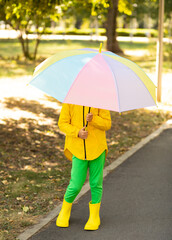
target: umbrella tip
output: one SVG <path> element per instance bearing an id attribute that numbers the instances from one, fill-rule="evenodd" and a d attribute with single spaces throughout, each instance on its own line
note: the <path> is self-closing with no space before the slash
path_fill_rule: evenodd
<path id="1" fill-rule="evenodd" d="M 102 42 L 101 41 L 99 49 L 99 53 L 101 53 L 102 46 Z"/>

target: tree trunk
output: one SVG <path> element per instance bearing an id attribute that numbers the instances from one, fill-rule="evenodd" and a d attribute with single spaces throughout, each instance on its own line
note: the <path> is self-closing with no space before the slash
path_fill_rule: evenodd
<path id="1" fill-rule="evenodd" d="M 29 44 L 28 33 L 29 33 L 27 28 L 26 27 L 24 32 L 25 32 L 26 37 L 24 40 L 23 36 L 23 32 L 21 28 L 20 30 L 20 24 L 19 22 L 17 26 L 13 26 L 13 25 L 10 20 L 6 21 L 5 22 L 11 26 L 14 30 L 19 31 L 20 35 L 19 34 L 18 38 L 21 44 L 23 54 L 25 58 L 30 60 L 34 59 L 35 60 L 37 52 L 38 45 L 40 41 L 40 37 L 41 33 L 38 37 L 38 39 L 37 39 L 34 53 L 32 54 L 30 54 L 29 49 Z M 43 31 L 45 31 L 45 26 L 44 29 Z M 33 58 L 32 56 L 33 55 Z"/>
<path id="2" fill-rule="evenodd" d="M 107 50 L 108 50 L 115 53 L 123 53 L 123 52 L 120 48 L 117 39 L 117 31 L 116 33 L 117 26 L 117 22 L 118 4 L 118 0 L 111 0 L 111 3 L 109 9 L 108 8 L 107 23 L 106 27 L 107 33 Z"/>
<path id="3" fill-rule="evenodd" d="M 22 34 L 22 32 L 18 38 L 21 44 L 24 57 L 27 59 L 31 60 L 32 58 L 29 52 L 29 44 L 27 35 L 25 40 L 22 35 Z"/>
<path id="4" fill-rule="evenodd" d="M 25 42 L 25 50 L 27 54 L 28 58 L 32 58 L 31 57 L 29 53 L 29 41 L 28 36 L 28 32 L 26 29 L 25 34 L 26 35 Z"/>
<path id="5" fill-rule="evenodd" d="M 23 54 L 25 57 L 26 58 L 27 58 L 26 54 L 27 55 L 26 53 L 24 40 L 22 34 L 20 34 L 18 38 L 21 44 L 22 48 Z"/>
<path id="6" fill-rule="evenodd" d="M 75 26 L 77 29 L 80 29 L 82 22 L 82 18 L 75 16 L 77 17 L 76 21 Z"/>
<path id="7" fill-rule="evenodd" d="M 36 60 L 36 58 L 39 42 L 40 44 L 40 38 L 39 36 L 36 40 L 35 48 L 34 53 L 33 59 Z"/>

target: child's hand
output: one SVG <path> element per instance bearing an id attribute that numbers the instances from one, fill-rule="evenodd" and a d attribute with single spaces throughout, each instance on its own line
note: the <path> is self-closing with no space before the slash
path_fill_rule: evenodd
<path id="1" fill-rule="evenodd" d="M 93 114 L 92 113 L 88 113 L 86 117 L 86 121 L 91 122 L 93 118 Z"/>
<path id="2" fill-rule="evenodd" d="M 79 137 L 82 139 L 87 139 L 88 135 L 88 131 L 85 131 L 86 126 L 85 126 L 79 131 L 78 136 Z"/>

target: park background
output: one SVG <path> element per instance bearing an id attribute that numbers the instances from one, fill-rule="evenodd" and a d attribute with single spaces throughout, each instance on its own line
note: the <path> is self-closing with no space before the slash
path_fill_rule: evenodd
<path id="1" fill-rule="evenodd" d="M 46 58 L 59 51 L 89 47 L 98 49 L 101 41 L 103 44 L 103 50 L 107 49 L 131 60 L 138 64 L 148 75 L 157 86 L 157 70 L 158 60 L 157 49 L 159 0 L 130 0 L 115 0 L 111 1 L 105 0 L 67 1 L 39 0 L 41 1 L 26 0 L 8 1 L 0 0 L 0 188 L 0 205 L 1 210 L 0 223 L 1 227 L 0 240 L 14 239 L 26 228 L 36 223 L 52 209 L 62 201 L 65 190 L 70 178 L 71 163 L 64 158 L 63 149 L 65 136 L 59 131 L 58 122 L 61 106 L 57 100 L 44 94 L 31 86 L 26 86 L 31 79 L 35 67 Z M 125 112 L 121 115 L 111 111 L 112 123 L 112 129 L 106 133 L 109 151 L 106 161 L 106 166 L 115 161 L 118 157 L 156 129 L 163 123 L 172 116 L 172 6 L 171 0 L 165 0 L 165 5 L 163 22 L 163 46 L 162 99 L 158 104 L 158 108 L 149 108 Z"/>

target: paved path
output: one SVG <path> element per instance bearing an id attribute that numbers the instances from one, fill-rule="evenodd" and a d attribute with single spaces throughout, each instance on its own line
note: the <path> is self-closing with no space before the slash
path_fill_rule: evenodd
<path id="1" fill-rule="evenodd" d="M 83 229 L 88 217 L 88 203 L 90 199 L 90 191 L 81 198 L 77 203 L 73 205 L 70 223 L 70 227 L 66 229 L 56 227 L 55 223 L 55 219 L 47 226 L 38 233 L 30 238 L 30 240 L 77 240 L 79 239 L 86 240 L 90 239 L 99 240 L 172 240 L 172 129 L 165 129 L 158 137 L 151 141 L 126 160 L 126 161 L 113 171 L 104 179 L 104 190 L 100 215 L 101 215 L 101 225 L 98 231 L 84 231 Z"/>

